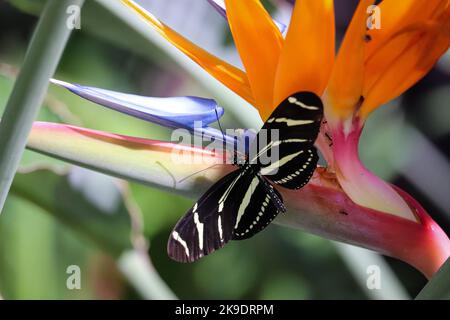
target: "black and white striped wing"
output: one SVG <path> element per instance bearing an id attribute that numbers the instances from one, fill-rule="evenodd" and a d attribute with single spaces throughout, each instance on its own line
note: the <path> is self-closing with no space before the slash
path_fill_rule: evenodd
<path id="1" fill-rule="evenodd" d="M 258 153 L 255 161 L 261 165 L 261 173 L 266 177 L 276 184 L 291 189 L 298 189 L 304 186 L 310 179 L 316 167 L 319 158 L 314 143 L 318 135 L 323 115 L 323 105 L 320 98 L 312 92 L 301 92 L 292 95 L 283 101 L 275 110 L 266 122 L 254 141 L 258 143 Z M 277 130 L 278 135 L 277 139 L 273 139 L 272 130 Z M 275 158 L 271 155 L 279 155 Z M 265 137 L 261 137 L 264 132 Z M 268 163 L 267 159 L 272 159 Z"/>
<path id="2" fill-rule="evenodd" d="M 273 188 L 271 184 L 266 179 L 260 175 L 255 175 L 250 184 L 246 189 L 242 190 L 243 194 L 240 198 L 240 202 L 234 228 L 233 240 L 241 240 L 249 238 L 266 228 L 280 212 L 285 211 L 281 196 L 277 190 Z"/>
<path id="3" fill-rule="evenodd" d="M 273 112 L 264 125 L 262 129 L 278 129 L 280 134 L 280 140 L 294 139 L 305 140 L 310 143 L 314 143 L 318 135 L 323 117 L 323 104 L 320 98 L 315 94 L 311 92 L 300 92 L 294 94 L 283 100 L 277 108 Z"/>
<path id="4" fill-rule="evenodd" d="M 262 166 L 260 173 L 276 184 L 289 189 L 300 189 L 309 182 L 316 168 L 319 159 L 316 148 L 311 144 L 298 146 L 291 143 L 282 143 L 276 148 L 279 148 L 279 159 L 267 166 Z"/>
<path id="5" fill-rule="evenodd" d="M 242 192 L 250 183 L 252 178 L 251 172 L 247 170 L 241 169 L 228 174 L 212 186 L 199 200 L 179 221 L 174 228 L 169 238 L 167 249 L 169 257 L 178 262 L 193 262 L 208 254 L 222 247 L 232 239 L 238 207 L 238 203 Z"/>

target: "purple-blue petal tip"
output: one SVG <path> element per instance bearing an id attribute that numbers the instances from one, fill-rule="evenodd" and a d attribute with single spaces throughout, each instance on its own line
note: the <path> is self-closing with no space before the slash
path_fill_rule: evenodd
<path id="1" fill-rule="evenodd" d="M 215 100 L 198 97 L 187 96 L 183 97 L 169 97 L 165 98 L 157 97 L 148 97 L 118 92 L 70 83 L 54 79 L 50 79 L 52 83 L 61 86 L 82 97 L 90 101 L 120 112 L 148 121 L 171 127 L 193 127 L 195 123 L 201 122 L 202 126 L 205 126 L 216 121 L 222 116 L 224 112 L 223 108 L 218 105 Z"/>
<path id="2" fill-rule="evenodd" d="M 159 98 L 161 97 L 148 97 L 129 94 L 76 84 L 66 82 L 54 79 L 50 79 L 52 83 L 60 86 L 85 99 L 114 110 L 137 118 L 171 128 L 185 128 L 196 134 L 206 136 L 227 142 L 227 144 L 234 144 L 234 138 L 225 135 L 219 130 L 209 127 L 208 125 L 219 120 L 224 115 L 224 109 L 217 104 L 215 100 L 191 96 Z"/>

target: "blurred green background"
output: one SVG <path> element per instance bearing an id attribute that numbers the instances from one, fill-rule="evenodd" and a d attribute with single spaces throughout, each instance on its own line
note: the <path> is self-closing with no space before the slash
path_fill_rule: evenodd
<path id="1" fill-rule="evenodd" d="M 171 228 L 195 201 L 155 189 L 122 181 L 66 164 L 27 150 L 0 220 L 0 294 L 6 299 L 130 299 L 146 297 L 120 265 L 122 252 L 131 248 L 129 215 L 143 217 L 143 232 L 150 245 L 149 253 L 156 271 L 177 297 L 195 299 L 365 299 L 374 297 L 355 274 L 352 262 L 334 243 L 318 237 L 274 225 L 248 241 L 234 242 L 216 253 L 190 265 L 177 264 L 166 256 L 166 242 Z M 379 175 L 400 185 L 419 199 L 445 230 L 449 230 L 449 217 L 445 211 L 448 187 L 450 129 L 450 61 L 448 57 L 429 76 L 401 99 L 379 110 L 369 123 L 362 142 L 364 163 Z M 87 0 L 82 15 L 82 28 L 73 33 L 55 78 L 113 90 L 152 96 L 196 95 L 217 98 L 208 86 L 200 82 L 172 59 L 158 46 L 148 41 L 96 1 Z M 67 123 L 117 133 L 156 139 L 169 139 L 169 132 L 146 122 L 129 117 L 88 102 L 55 86 L 51 86 L 38 120 Z M 4 108 L 44 1 L 12 0 L 0 2 L 0 111 Z M 427 281 L 420 273 L 402 262 L 386 259 L 410 296 L 415 296 Z M 212 22 L 218 31 L 208 36 L 217 40 L 213 47 L 235 60 L 226 23 Z M 429 181 L 435 166 L 417 167 L 425 150 L 418 148 L 418 141 L 435 152 L 433 160 L 444 166 L 437 178 Z M 356 2 L 349 0 L 337 5 L 338 30 L 341 36 Z M 71 265 L 81 266 L 82 290 L 68 290 L 66 268 Z M 287 1 L 272 1 L 272 7 L 290 8 Z M 236 121 L 228 115 L 222 125 L 232 127 Z M 153 0 L 163 5 L 173 0 Z M 230 102 L 219 98 L 225 109 Z M 209 8 L 208 15 L 217 16 L 216 12 Z M 283 10 L 279 9 L 278 16 L 283 17 Z M 194 16 L 189 21 L 200 22 Z"/>

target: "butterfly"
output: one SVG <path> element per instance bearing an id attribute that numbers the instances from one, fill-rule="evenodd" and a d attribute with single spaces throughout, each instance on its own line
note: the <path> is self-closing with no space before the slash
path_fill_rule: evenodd
<path id="1" fill-rule="evenodd" d="M 179 262 L 193 262 L 221 248 L 231 240 L 240 240 L 249 238 L 266 228 L 279 213 L 286 211 L 281 194 L 274 188 L 274 184 L 289 189 L 298 189 L 307 184 L 313 174 L 319 158 L 314 143 L 318 135 L 323 116 L 323 105 L 321 99 L 313 92 L 298 92 L 283 100 L 273 112 L 251 143 L 254 148 L 257 144 L 257 154 L 253 157 L 247 156 L 244 162 L 237 165 L 238 169 L 226 175 L 213 185 L 178 222 L 169 236 L 167 247 L 169 258 Z M 261 144 L 259 137 L 263 132 L 269 132 L 273 130 L 278 130 L 278 139 Z M 277 159 L 268 163 L 261 160 L 269 158 L 271 154 L 278 154 Z"/>

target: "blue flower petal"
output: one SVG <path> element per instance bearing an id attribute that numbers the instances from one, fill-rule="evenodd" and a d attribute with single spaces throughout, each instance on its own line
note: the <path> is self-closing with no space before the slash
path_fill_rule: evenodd
<path id="1" fill-rule="evenodd" d="M 227 18 L 226 9 L 225 5 L 224 0 L 207 0 L 219 13 L 221 15 L 225 18 Z M 282 23 L 277 21 L 275 19 L 273 20 L 275 24 L 283 35 L 287 28 L 287 26 L 286 25 Z"/>
<path id="2" fill-rule="evenodd" d="M 204 98 L 187 96 L 185 97 L 171 97 L 165 98 L 147 97 L 123 93 L 92 87 L 84 86 L 77 84 L 73 84 L 62 81 L 51 79 L 51 82 L 67 89 L 79 96 L 93 102 L 109 108 L 138 118 L 147 121 L 171 128 L 185 128 L 198 135 L 202 135 L 223 141 L 233 145 L 235 139 L 225 135 L 219 130 L 209 127 L 208 125 L 218 120 L 224 114 L 224 110 L 214 100 Z"/>
<path id="3" fill-rule="evenodd" d="M 84 98 L 93 102 L 132 116 L 169 127 L 188 127 L 193 128 L 195 121 L 201 121 L 203 127 L 218 120 L 223 114 L 223 108 L 219 106 L 214 100 L 196 97 L 175 97 L 163 98 L 147 97 L 117 92 L 98 88 L 79 85 L 52 79 L 53 83 L 64 87 L 76 94 Z"/>

